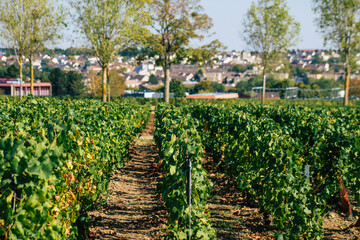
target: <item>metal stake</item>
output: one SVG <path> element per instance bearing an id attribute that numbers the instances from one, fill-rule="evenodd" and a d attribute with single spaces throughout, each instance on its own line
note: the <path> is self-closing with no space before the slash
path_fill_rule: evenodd
<path id="1" fill-rule="evenodd" d="M 15 213 L 16 207 L 16 192 L 14 192 L 13 197 L 13 213 Z"/>
<path id="2" fill-rule="evenodd" d="M 305 165 L 305 169 L 304 174 L 306 178 L 310 178 L 311 177 L 310 174 L 310 166 L 309 165 Z"/>
<path id="3" fill-rule="evenodd" d="M 18 174 L 12 174 L 13 180 L 11 184 L 12 186 L 12 190 L 14 191 L 13 196 L 13 201 L 12 208 L 14 214 L 16 210 L 16 197 L 17 199 L 16 192 L 16 176 L 17 178 Z"/>
<path id="4" fill-rule="evenodd" d="M 192 191 L 191 183 L 192 185 L 191 178 L 191 174 L 192 176 L 191 172 L 192 168 L 191 160 L 188 160 L 188 178 L 187 176 L 188 180 L 188 196 L 189 212 L 189 238 L 187 239 L 191 240 L 191 189 Z"/>

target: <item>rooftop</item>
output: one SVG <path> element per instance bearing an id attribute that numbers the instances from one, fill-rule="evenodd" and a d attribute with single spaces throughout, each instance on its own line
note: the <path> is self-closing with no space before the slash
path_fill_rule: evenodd
<path id="1" fill-rule="evenodd" d="M 235 98 L 239 98 L 239 97 L 238 93 L 203 93 L 199 94 L 195 94 L 189 95 L 185 98 L 202 99 L 226 99 Z"/>

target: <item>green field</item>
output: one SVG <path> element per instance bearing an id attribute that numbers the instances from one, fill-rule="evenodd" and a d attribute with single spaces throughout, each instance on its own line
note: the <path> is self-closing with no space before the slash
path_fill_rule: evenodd
<path id="1" fill-rule="evenodd" d="M 267 216 L 271 216 L 275 227 L 271 234 L 279 239 L 324 239 L 323 216 L 331 208 L 336 208 L 349 215 L 360 200 L 360 107 L 341 107 L 339 102 L 307 101 L 286 102 L 282 101 L 268 101 L 272 104 L 262 106 L 251 100 L 193 101 L 174 99 L 171 105 L 151 100 L 156 107 L 154 137 L 160 156 L 157 163 L 160 167 L 162 183 L 157 188 L 168 213 L 168 218 L 164 228 L 168 239 L 187 239 L 189 234 L 188 163 L 192 163 L 191 188 L 191 239 L 216 239 L 218 227 L 211 222 L 209 203 L 214 185 L 204 167 L 204 154 L 208 157 L 220 175 L 230 179 L 237 194 L 249 202 L 257 202 L 266 224 Z M 89 235 L 88 228 L 88 212 L 105 202 L 103 195 L 107 192 L 112 171 L 123 168 L 129 156 L 129 149 L 134 139 L 145 127 L 151 114 L 149 101 L 142 99 L 119 99 L 109 103 L 104 103 L 94 99 L 27 98 L 23 101 L 13 98 L 0 98 L 0 136 L 0 239 L 87 239 Z"/>

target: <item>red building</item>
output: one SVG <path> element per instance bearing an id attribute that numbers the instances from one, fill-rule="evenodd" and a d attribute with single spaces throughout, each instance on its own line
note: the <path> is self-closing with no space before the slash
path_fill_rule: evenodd
<path id="1" fill-rule="evenodd" d="M 2 90 L 5 95 L 18 96 L 20 95 L 20 83 L 19 79 L 6 79 L 0 78 L 0 89 Z M 33 86 L 34 90 L 33 95 L 36 96 L 51 96 L 52 94 L 52 87 L 51 83 L 46 83 L 34 82 Z M 22 85 L 23 91 L 23 95 L 29 95 L 30 93 L 30 83 L 23 83 Z"/>
<path id="2" fill-rule="evenodd" d="M 239 98 L 239 97 L 238 93 L 202 93 L 200 94 L 195 94 L 186 96 L 186 98 L 191 99 L 228 99 Z"/>

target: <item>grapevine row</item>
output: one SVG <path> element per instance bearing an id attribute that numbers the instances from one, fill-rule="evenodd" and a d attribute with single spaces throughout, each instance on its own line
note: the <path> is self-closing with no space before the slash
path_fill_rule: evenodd
<path id="1" fill-rule="evenodd" d="M 167 239 L 187 239 L 189 234 L 189 202 L 187 198 L 188 191 L 187 187 L 188 183 L 188 164 L 190 160 L 192 165 L 191 184 L 191 239 L 215 239 L 215 232 L 210 223 L 207 203 L 207 199 L 210 193 L 212 184 L 206 175 L 207 174 L 202 165 L 202 160 L 203 150 L 200 136 L 196 128 L 198 124 L 196 120 L 192 119 L 190 115 L 183 116 L 180 108 L 162 106 L 158 106 L 156 110 L 156 129 L 154 135 L 157 144 L 163 157 L 161 164 L 161 168 L 163 172 L 162 184 L 160 188 L 164 202 L 169 213 L 167 232 Z"/>
<path id="2" fill-rule="evenodd" d="M 359 201 L 360 185 L 359 179 L 360 173 L 359 149 L 360 130 L 358 122 L 359 110 L 343 108 L 331 109 L 322 109 L 302 107 L 278 107 L 249 105 L 245 106 L 231 106 L 198 104 L 188 106 L 187 112 L 200 121 L 198 131 L 202 133 L 202 137 L 206 150 L 214 156 L 224 168 L 227 174 L 233 178 L 242 192 L 252 199 L 257 199 L 266 213 L 271 214 L 274 218 L 274 223 L 282 230 L 286 238 L 321 239 L 323 234 L 322 223 L 322 217 L 329 199 L 338 195 L 340 188 L 346 185 L 355 193 L 356 200 Z M 304 169 L 307 164 L 310 168 L 309 176 L 305 176 Z"/>
<path id="3" fill-rule="evenodd" d="M 129 145 L 135 136 L 144 127 L 149 115 L 149 107 L 130 106 L 120 103 L 109 103 L 105 104 L 98 101 L 85 101 L 79 100 L 71 101 L 51 99 L 33 99 L 29 98 L 23 102 L 13 102 L 7 99 L 2 100 L 0 108 L 0 119 L 2 123 L 0 130 L 0 238 L 13 239 L 77 239 L 86 238 L 87 231 L 86 226 L 88 219 L 87 212 L 95 208 L 99 202 L 101 195 L 107 190 L 111 173 L 116 168 L 122 167 L 128 153 Z"/>

